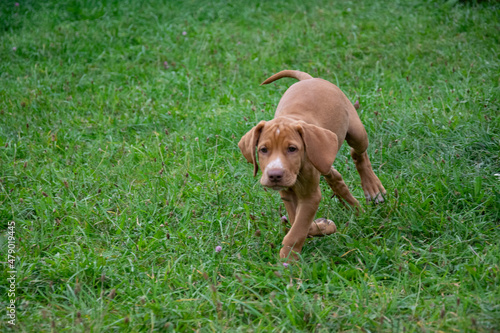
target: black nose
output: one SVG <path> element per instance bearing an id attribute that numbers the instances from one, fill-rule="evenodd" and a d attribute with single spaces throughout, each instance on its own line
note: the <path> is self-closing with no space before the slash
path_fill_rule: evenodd
<path id="1" fill-rule="evenodd" d="M 284 173 L 285 172 L 281 169 L 272 169 L 267 172 L 267 174 L 269 179 L 273 182 L 278 182 L 282 180 Z"/>

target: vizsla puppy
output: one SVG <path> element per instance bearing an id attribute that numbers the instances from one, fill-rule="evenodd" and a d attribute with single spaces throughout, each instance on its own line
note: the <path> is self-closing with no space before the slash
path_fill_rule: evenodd
<path id="1" fill-rule="evenodd" d="M 384 201 L 382 195 L 386 192 L 380 181 L 373 171 L 366 151 L 368 144 L 367 134 L 353 105 L 338 87 L 329 82 L 299 71 L 286 70 L 273 75 L 261 84 L 268 84 L 285 76 L 299 80 L 286 91 L 278 104 L 274 119 L 270 121 L 262 121 L 243 136 L 238 145 L 246 160 L 254 165 L 254 177 L 260 166 L 263 171 L 260 181 L 263 186 L 279 191 L 287 211 L 291 227 L 282 242 L 283 246 L 280 251 L 280 258 L 287 258 L 291 255 L 297 259 L 296 253 L 300 253 L 306 238 L 310 236 L 318 236 L 330 234 L 336 231 L 335 223 L 323 218 L 313 221 L 321 199 L 321 193 L 319 185 L 320 175 L 323 175 L 334 193 L 351 206 L 358 207 L 359 203 L 349 191 L 339 172 L 332 167 L 336 155 L 345 139 L 351 148 L 351 154 L 361 178 L 361 183 L 367 202 L 373 199 L 376 203 Z M 257 147 L 258 161 L 255 151 Z"/>

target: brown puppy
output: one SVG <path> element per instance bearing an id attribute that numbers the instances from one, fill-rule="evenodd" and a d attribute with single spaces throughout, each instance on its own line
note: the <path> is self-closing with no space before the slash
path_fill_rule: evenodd
<path id="1" fill-rule="evenodd" d="M 273 75 L 261 84 L 267 84 L 284 77 L 290 77 L 300 80 L 286 91 L 279 103 L 273 121 L 262 121 L 243 136 L 238 145 L 248 162 L 254 164 L 254 177 L 257 173 L 259 164 L 263 171 L 260 181 L 262 185 L 279 191 L 287 211 L 291 227 L 282 243 L 283 247 L 280 251 L 280 258 L 286 258 L 291 254 L 296 258 L 295 252 L 300 253 L 307 236 L 317 236 L 334 233 L 336 229 L 335 223 L 323 218 L 313 222 L 321 197 L 319 183 L 320 175 L 323 175 L 334 193 L 350 205 L 355 207 L 359 206 L 358 201 L 352 196 L 338 171 L 332 167 L 337 153 L 345 139 L 352 148 L 351 154 L 360 175 L 362 187 L 367 201 L 382 202 L 386 192 L 380 181 L 373 171 L 367 153 L 368 140 L 366 132 L 353 105 L 339 88 L 330 82 L 313 77 L 305 72 L 286 70 Z M 258 163 L 255 152 L 256 146 L 258 153 Z"/>

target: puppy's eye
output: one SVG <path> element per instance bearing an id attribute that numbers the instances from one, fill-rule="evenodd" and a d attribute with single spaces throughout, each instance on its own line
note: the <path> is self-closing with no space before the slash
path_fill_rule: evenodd
<path id="1" fill-rule="evenodd" d="M 298 149 L 297 147 L 293 146 L 289 146 L 288 148 L 288 152 L 292 153 L 297 151 Z"/>
<path id="2" fill-rule="evenodd" d="M 259 150 L 261 153 L 266 154 L 268 151 L 267 147 L 261 147 Z"/>

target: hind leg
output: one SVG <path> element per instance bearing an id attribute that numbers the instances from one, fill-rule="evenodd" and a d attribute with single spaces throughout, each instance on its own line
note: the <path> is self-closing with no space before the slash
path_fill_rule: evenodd
<path id="1" fill-rule="evenodd" d="M 380 203 L 384 201 L 383 195 L 385 195 L 386 191 L 381 182 L 372 169 L 370 161 L 366 151 L 362 153 L 358 153 L 353 148 L 351 151 L 351 155 L 355 163 L 356 167 L 361 179 L 361 183 L 365 196 L 367 203 L 372 200 L 376 203 Z"/>
<path id="2" fill-rule="evenodd" d="M 366 131 L 354 109 L 352 110 L 355 112 L 350 114 L 350 122 L 346 140 L 351 148 L 351 156 L 355 163 L 356 168 L 361 178 L 361 183 L 367 203 L 372 200 L 376 203 L 383 202 L 384 200 L 383 196 L 387 193 L 379 179 L 374 173 L 368 156 L 366 152 L 368 145 L 368 140 Z"/>
<path id="3" fill-rule="evenodd" d="M 346 203 L 354 207 L 359 207 L 359 202 L 352 195 L 344 181 L 341 175 L 337 170 L 332 167 L 328 174 L 324 175 L 325 179 L 334 193 L 340 200 L 344 204 Z"/>

